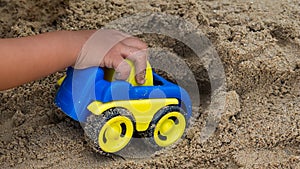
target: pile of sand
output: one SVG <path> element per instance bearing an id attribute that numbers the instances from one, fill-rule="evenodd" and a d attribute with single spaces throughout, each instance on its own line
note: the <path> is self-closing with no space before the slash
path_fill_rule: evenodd
<path id="1" fill-rule="evenodd" d="M 62 29 L 72 30 L 100 28 L 112 20 L 139 12 L 162 12 L 182 17 L 193 23 L 212 41 L 224 65 L 227 85 L 226 104 L 226 110 L 223 114 L 215 133 L 204 144 L 200 139 L 200 132 L 205 122 L 205 103 L 200 109 L 203 114 L 197 118 L 195 124 L 188 132 L 185 139 L 177 146 L 160 155 L 148 159 L 136 160 L 126 160 L 116 157 L 108 157 L 98 154 L 91 150 L 84 138 L 84 134 L 80 124 L 67 117 L 54 106 L 53 101 L 57 89 L 56 80 L 64 73 L 60 72 L 53 75 L 8 91 L 0 92 L 0 165 L 4 168 L 81 168 L 107 167 L 116 168 L 158 168 L 165 167 L 172 168 L 176 167 L 193 168 L 236 168 L 241 167 L 252 168 L 281 167 L 300 168 L 300 16 L 300 3 L 295 0 L 287 2 L 274 2 L 269 0 L 241 2 L 231 1 L 170 1 L 155 1 L 149 3 L 145 1 L 68 1 L 58 0 L 32 1 L 26 0 L 18 1 L 0 0 L 1 22 L 0 37 L 15 37 L 31 35 L 49 31 Z M 202 88 L 209 89 L 209 84 L 205 80 L 205 72 L 199 63 L 193 61 L 193 67 L 199 84 L 204 84 Z M 173 46 L 173 50 L 187 58 L 193 53 L 181 45 Z M 171 40 L 164 39 L 164 44 L 172 44 Z M 154 45 L 159 42 L 155 40 L 148 39 Z"/>

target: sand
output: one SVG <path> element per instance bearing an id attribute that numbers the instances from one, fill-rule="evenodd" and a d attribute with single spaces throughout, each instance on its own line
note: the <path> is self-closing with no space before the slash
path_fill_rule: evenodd
<path id="1" fill-rule="evenodd" d="M 173 45 L 173 41 L 167 38 L 162 41 L 149 37 L 142 37 L 152 46 L 164 44 L 189 62 L 195 75 L 203 97 L 200 109 L 200 114 L 196 117 L 194 125 L 189 129 L 184 139 L 177 145 L 158 155 L 144 159 L 126 159 L 115 156 L 104 156 L 92 150 L 85 139 L 84 133 L 79 123 L 72 120 L 56 108 L 53 102 L 57 89 L 56 80 L 63 75 L 63 71 L 54 74 L 37 81 L 6 91 L 0 92 L 0 168 L 179 168 L 300 168 L 300 4 L 298 0 L 284 1 L 258 0 L 248 1 L 198 1 L 194 0 L 186 1 L 124 1 L 78 1 L 48 0 L 38 1 L 20 0 L 14 1 L 0 0 L 1 19 L 0 34 L 2 38 L 27 36 L 55 30 L 75 30 L 100 28 L 109 22 L 120 17 L 129 16 L 138 12 L 162 12 L 182 17 L 195 25 L 210 39 L 219 55 L 225 69 L 226 81 L 226 108 L 214 133 L 206 142 L 201 141 L 201 129 L 206 123 L 205 119 L 208 115 L 207 106 L 211 97 L 209 93 L 210 85 L 201 62 L 192 59 L 193 53 L 183 45 Z"/>

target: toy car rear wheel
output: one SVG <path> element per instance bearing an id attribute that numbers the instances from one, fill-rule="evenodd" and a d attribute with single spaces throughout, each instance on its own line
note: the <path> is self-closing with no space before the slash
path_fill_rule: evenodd
<path id="1" fill-rule="evenodd" d="M 87 122 L 84 128 L 87 136 L 91 139 L 94 144 L 93 148 L 99 151 L 103 151 L 107 153 L 114 153 L 119 151 L 125 147 L 130 141 L 132 137 L 134 131 L 134 127 L 131 115 L 126 109 L 120 108 L 114 108 L 104 112 L 103 114 L 99 115 L 92 115 L 88 117 Z"/>
<path id="2" fill-rule="evenodd" d="M 182 137 L 185 131 L 187 124 L 185 111 L 178 106 L 167 106 L 158 111 L 155 115 L 151 123 L 150 124 L 148 131 L 147 129 L 146 140 L 155 148 L 160 149 L 160 148 L 169 146 L 173 144 Z"/>

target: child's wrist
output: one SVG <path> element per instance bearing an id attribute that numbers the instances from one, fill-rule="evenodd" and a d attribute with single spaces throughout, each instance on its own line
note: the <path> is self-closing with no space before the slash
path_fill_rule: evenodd
<path id="1" fill-rule="evenodd" d="M 74 66 L 76 62 L 78 56 L 82 48 L 85 43 L 90 37 L 93 34 L 98 30 L 82 30 L 78 31 L 67 31 L 62 33 L 66 33 L 68 36 L 68 42 L 67 42 L 69 46 L 68 51 L 69 49 L 70 54 L 69 54 L 72 67 L 73 66 Z"/>

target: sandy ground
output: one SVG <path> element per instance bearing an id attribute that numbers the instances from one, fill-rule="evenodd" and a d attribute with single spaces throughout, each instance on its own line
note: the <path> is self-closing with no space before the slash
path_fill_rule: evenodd
<path id="1" fill-rule="evenodd" d="M 125 1 L 72 1 L 46 0 L 40 1 L 18 0 L 14 1 L 6 0 L 0 0 L 1 19 L 0 34 L 1 38 L 26 36 L 54 30 L 72 30 L 100 28 L 108 22 L 123 16 L 127 16 L 139 12 L 163 12 L 185 18 L 198 27 L 213 43 L 225 67 L 227 85 L 226 110 L 223 114 L 215 133 L 204 144 L 200 139 L 200 130 L 205 122 L 205 105 L 200 108 L 202 114 L 197 118 L 194 126 L 190 129 L 185 138 L 175 147 L 162 154 L 147 159 L 137 160 L 103 156 L 91 150 L 84 138 L 84 133 L 80 125 L 66 116 L 54 106 L 53 100 L 58 87 L 55 81 L 64 73 L 60 72 L 43 79 L 0 93 L 0 164 L 1 168 L 163 168 L 296 168 L 300 168 L 300 4 L 298 0 L 284 1 L 273 1 L 269 0 L 257 1 L 216 1 L 212 0 L 200 1 L 193 0 L 187 1 Z M 205 79 L 205 72 L 200 67 L 201 63 L 194 62 L 193 69 L 202 88 L 209 89 L 209 85 Z M 191 53 L 183 47 L 173 46 L 174 50 L 186 57 Z"/>

